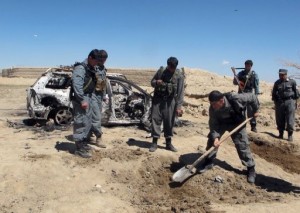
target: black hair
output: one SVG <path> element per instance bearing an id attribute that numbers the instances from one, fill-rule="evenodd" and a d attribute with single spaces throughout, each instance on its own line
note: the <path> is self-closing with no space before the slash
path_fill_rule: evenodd
<path id="1" fill-rule="evenodd" d="M 246 60 L 245 63 L 245 65 L 249 65 L 253 66 L 253 61 L 251 60 Z"/>
<path id="2" fill-rule="evenodd" d="M 176 57 L 170 57 L 169 59 L 168 57 L 167 64 L 168 66 L 172 68 L 176 68 L 178 64 L 178 61 Z"/>
<path id="3" fill-rule="evenodd" d="M 93 59 L 98 59 L 99 57 L 99 50 L 98 49 L 94 49 L 89 53 L 88 57 L 91 57 Z"/>
<path id="4" fill-rule="evenodd" d="M 218 101 L 224 97 L 224 94 L 219 91 L 215 90 L 211 92 L 210 92 L 208 97 L 210 102 L 213 102 Z"/>
<path id="5" fill-rule="evenodd" d="M 104 50 L 99 50 L 100 57 L 103 58 L 108 58 L 108 55 L 106 51 Z"/>

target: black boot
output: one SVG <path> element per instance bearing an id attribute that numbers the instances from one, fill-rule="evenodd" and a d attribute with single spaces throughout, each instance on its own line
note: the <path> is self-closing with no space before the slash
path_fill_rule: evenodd
<path id="1" fill-rule="evenodd" d="M 94 149 L 86 143 L 82 145 L 84 146 L 82 148 L 86 150 L 86 151 L 90 151 Z"/>
<path id="2" fill-rule="evenodd" d="M 257 130 L 256 125 L 251 125 L 251 131 L 257 133 Z"/>
<path id="3" fill-rule="evenodd" d="M 289 131 L 291 132 L 288 132 L 288 140 L 289 142 L 293 142 L 293 138 L 292 134 L 293 136 L 293 131 Z"/>
<path id="4" fill-rule="evenodd" d="M 278 138 L 280 139 L 284 139 L 283 138 L 284 131 L 281 131 L 280 129 L 279 134 Z"/>
<path id="5" fill-rule="evenodd" d="M 207 171 L 208 170 L 212 169 L 214 165 L 213 161 L 214 159 L 207 157 L 204 162 L 200 168 L 198 168 L 198 172 L 201 173 L 203 173 Z"/>
<path id="6" fill-rule="evenodd" d="M 76 146 L 76 150 L 75 150 L 74 154 L 83 158 L 88 158 L 92 157 L 91 153 L 88 152 L 84 147 L 84 143 L 82 142 L 75 142 Z"/>
<path id="7" fill-rule="evenodd" d="M 153 138 L 152 144 L 150 148 L 149 149 L 150 152 L 155 152 L 157 148 L 157 144 L 158 138 Z"/>
<path id="8" fill-rule="evenodd" d="M 255 171 L 255 166 L 251 166 L 253 167 L 247 167 L 248 172 L 247 175 L 247 181 L 250 183 L 255 183 L 256 174 Z"/>
<path id="9" fill-rule="evenodd" d="M 169 150 L 173 152 L 177 152 L 177 149 L 173 146 L 171 142 L 171 138 L 166 138 L 166 149 Z"/>

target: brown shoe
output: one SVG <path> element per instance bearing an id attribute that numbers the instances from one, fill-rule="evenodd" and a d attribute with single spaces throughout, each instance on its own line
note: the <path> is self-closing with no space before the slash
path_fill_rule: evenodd
<path id="1" fill-rule="evenodd" d="M 98 137 L 96 140 L 95 146 L 102 148 L 106 148 L 106 145 L 103 143 L 102 138 L 103 137 Z"/>

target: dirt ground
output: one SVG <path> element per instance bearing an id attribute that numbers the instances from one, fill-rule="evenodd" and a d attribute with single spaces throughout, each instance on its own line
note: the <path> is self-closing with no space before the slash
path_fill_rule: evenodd
<path id="1" fill-rule="evenodd" d="M 204 152 L 208 130 L 208 104 L 206 96 L 213 89 L 217 88 L 224 92 L 237 89 L 232 85 L 230 78 L 203 71 L 188 69 L 185 102 L 184 126 L 175 128 L 174 144 L 178 149 L 178 153 L 172 153 L 166 150 L 163 138 L 159 142 L 159 149 L 153 153 L 148 152 L 151 142 L 147 132 L 134 126 L 104 128 L 104 140 L 109 148 L 94 152 L 92 159 L 83 159 L 73 155 L 75 144 L 64 137 L 72 133 L 72 127 L 49 131 L 43 126 L 29 126 L 26 108 L 26 88 L 37 79 L 9 78 L 0 78 L 0 163 L 0 212 L 111 212 L 284 212 L 299 212 L 300 206 L 300 155 L 299 124 L 298 121 L 293 143 L 282 140 L 276 139 L 277 131 L 275 127 L 273 104 L 270 99 L 271 84 L 261 82 L 263 94 L 259 98 L 262 106 L 261 115 L 258 121 L 258 133 L 248 132 L 256 165 L 257 174 L 256 183 L 252 185 L 247 183 L 245 170 L 238 157 L 234 146 L 231 141 L 225 143 L 220 147 L 215 168 L 204 173 L 195 175 L 183 184 L 172 183 L 170 179 L 175 172 L 186 164 L 191 164 Z M 151 90 L 146 83 L 143 88 Z M 147 82 L 151 75 L 144 76 Z M 296 119 L 299 121 L 299 111 Z M 143 73 L 139 73 L 139 80 Z M 220 182 L 215 180 L 222 178 Z"/>

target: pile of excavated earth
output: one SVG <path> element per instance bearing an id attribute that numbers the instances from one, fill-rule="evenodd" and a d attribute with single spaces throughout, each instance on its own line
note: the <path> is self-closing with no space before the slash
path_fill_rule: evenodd
<path id="1" fill-rule="evenodd" d="M 203 174 L 196 174 L 182 184 L 172 182 L 171 177 L 179 169 L 188 164 L 192 164 L 205 150 L 208 131 L 208 104 L 207 96 L 210 91 L 217 89 L 223 92 L 237 91 L 237 87 L 232 85 L 232 77 L 218 75 L 207 71 L 185 68 L 186 82 L 183 122 L 181 127 L 174 128 L 174 144 L 179 151 L 175 153 L 166 150 L 163 138 L 158 141 L 159 149 L 152 154 L 148 150 L 151 144 L 148 132 L 135 126 L 104 127 L 104 140 L 107 145 L 106 149 L 94 150 L 92 159 L 82 159 L 73 155 L 75 147 L 74 143 L 65 139 L 65 136 L 72 134 L 72 127 L 47 129 L 42 124 L 29 125 L 26 107 L 26 88 L 37 79 L 11 78 L 0 78 L 0 139 L 1 151 L 0 158 L 0 212 L 256 212 L 298 212 L 300 208 L 300 142 L 299 138 L 300 111 L 296 112 L 296 130 L 293 142 L 288 142 L 286 133 L 283 139 L 277 139 L 274 107 L 271 97 L 272 83 L 261 82 L 260 86 L 262 94 L 259 98 L 261 108 L 258 120 L 258 134 L 248 131 L 252 150 L 256 164 L 257 176 L 255 184 L 247 183 L 246 172 L 239 159 L 232 141 L 227 141 L 220 147 L 215 166 Z M 126 70 L 129 79 L 151 92 L 150 81 L 155 72 L 131 71 Z"/>

